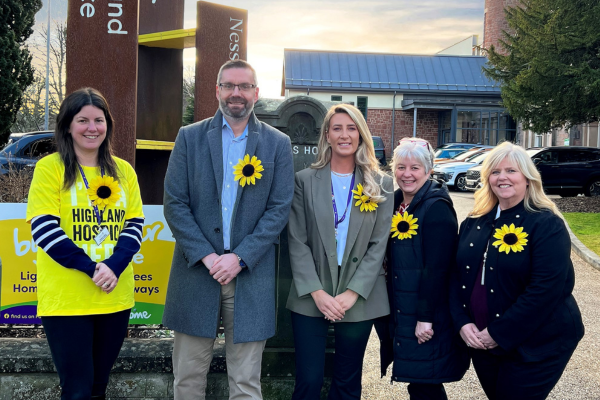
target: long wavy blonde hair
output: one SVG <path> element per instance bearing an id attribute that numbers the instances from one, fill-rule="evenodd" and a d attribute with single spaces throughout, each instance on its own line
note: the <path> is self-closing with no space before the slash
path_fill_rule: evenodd
<path id="1" fill-rule="evenodd" d="M 355 107 L 349 104 L 339 104 L 331 107 L 326 115 L 321 127 L 320 136 L 318 144 L 318 152 L 316 161 L 311 166 L 310 168 L 319 169 L 324 167 L 331 162 L 332 150 L 330 145 L 327 141 L 327 137 L 330 127 L 330 122 L 333 115 L 340 113 L 345 113 L 351 118 L 357 127 L 361 140 L 355 154 L 355 163 L 361 170 L 363 177 L 363 192 L 370 197 L 376 202 L 385 202 L 385 197 L 381 195 L 381 185 L 384 175 L 379 167 L 379 163 L 375 155 L 374 146 L 372 136 L 365 120 L 361 112 Z M 378 183 L 376 177 L 380 177 Z"/>
<path id="2" fill-rule="evenodd" d="M 468 216 L 477 218 L 487 214 L 497 205 L 498 199 L 492 190 L 489 184 L 489 177 L 492 172 L 505 158 L 514 163 L 527 180 L 528 184 L 525 194 L 524 203 L 525 209 L 529 212 L 537 212 L 541 210 L 548 210 L 563 218 L 554 202 L 547 197 L 543 190 L 541 177 L 536 167 L 525 150 L 521 147 L 509 142 L 504 142 L 491 151 L 482 164 L 481 177 L 482 187 L 475 194 L 475 203 L 474 208 Z"/>

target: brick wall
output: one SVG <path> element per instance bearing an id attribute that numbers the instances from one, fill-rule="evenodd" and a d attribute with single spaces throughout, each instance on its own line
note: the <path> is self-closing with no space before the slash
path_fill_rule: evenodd
<path id="1" fill-rule="evenodd" d="M 385 145 L 386 155 L 389 159 L 392 154 L 391 132 L 392 126 L 392 110 L 386 109 L 374 109 L 368 108 L 367 123 L 372 135 L 382 137 Z M 438 145 L 438 111 L 434 110 L 419 110 L 417 114 L 417 137 L 428 140 L 434 148 Z M 395 126 L 394 133 L 394 140 L 396 145 L 401 138 L 409 136 L 412 137 L 413 131 L 413 110 L 404 111 L 402 110 L 396 110 Z"/>
<path id="2" fill-rule="evenodd" d="M 485 0 L 484 29 L 484 33 L 483 48 L 488 49 L 491 45 L 495 45 L 496 51 L 502 50 L 499 47 L 499 40 L 504 38 L 502 31 L 508 31 L 508 24 L 505 18 L 504 9 L 507 7 L 513 7 L 518 4 L 518 0 Z"/>

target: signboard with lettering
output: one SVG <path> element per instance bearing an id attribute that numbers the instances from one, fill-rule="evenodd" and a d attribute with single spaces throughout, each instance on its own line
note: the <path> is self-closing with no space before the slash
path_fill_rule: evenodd
<path id="1" fill-rule="evenodd" d="M 248 11 L 244 10 L 201 1 L 199 1 L 197 7 L 197 21 L 196 42 L 197 56 L 195 88 L 195 111 L 194 116 L 197 121 L 213 116 L 219 107 L 215 94 L 216 80 L 220 66 L 229 60 L 247 60 L 247 41 Z"/>
<path id="2" fill-rule="evenodd" d="M 0 207 L 0 242 L 7 244 L 0 247 L 1 274 L 0 295 L 0 322 L 14 324 L 41 324 L 36 312 L 37 296 L 37 278 L 36 255 L 38 250 L 32 238 L 30 225 L 25 222 L 27 204 L 2 203 Z M 132 260 L 135 284 L 135 304 L 130 317 L 130 324 L 157 324 L 161 323 L 174 245 L 174 240 L 164 218 L 162 206 L 144 206 L 143 210 L 146 218 L 141 249 Z"/>
<path id="3" fill-rule="evenodd" d="M 100 91 L 108 100 L 115 121 L 114 132 L 116 154 L 133 164 L 135 157 L 135 143 L 138 36 L 138 0 L 120 0 L 104 1 L 84 0 L 78 1 L 70 0 L 68 4 L 68 16 L 66 50 L 67 65 L 66 70 L 66 88 L 68 93 L 84 87 L 92 87 Z"/>

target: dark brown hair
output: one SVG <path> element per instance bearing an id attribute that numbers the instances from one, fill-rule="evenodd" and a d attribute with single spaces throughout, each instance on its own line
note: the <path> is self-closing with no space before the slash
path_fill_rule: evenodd
<path id="1" fill-rule="evenodd" d="M 98 157 L 98 163 L 100 167 L 104 169 L 106 175 L 118 179 L 118 169 L 115 161 L 113 157 L 112 141 L 114 121 L 110 111 L 108 103 L 101 93 L 95 89 L 91 88 L 82 88 L 68 95 L 62 102 L 57 119 L 55 134 L 55 138 L 57 146 L 57 150 L 64 164 L 65 169 L 63 187 L 64 191 L 68 189 L 74 184 L 79 173 L 78 168 L 78 163 L 74 149 L 72 136 L 69 130 L 74 117 L 80 112 L 83 107 L 90 105 L 98 108 L 103 111 L 107 125 L 106 136 L 99 148 Z"/>
<path id="2" fill-rule="evenodd" d="M 255 70 L 248 62 L 244 60 L 239 59 L 237 60 L 230 60 L 224 63 L 220 68 L 217 79 L 217 85 L 221 84 L 221 79 L 223 71 L 230 69 L 236 68 L 243 69 L 248 69 L 252 72 L 255 86 L 259 86 L 258 85 L 257 75 Z"/>

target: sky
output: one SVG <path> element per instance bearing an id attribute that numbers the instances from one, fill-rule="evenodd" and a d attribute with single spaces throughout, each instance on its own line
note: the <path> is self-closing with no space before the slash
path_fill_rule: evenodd
<path id="1" fill-rule="evenodd" d="M 262 97 L 280 98 L 284 48 L 410 54 L 433 54 L 474 34 L 478 35 L 481 43 L 483 31 L 483 16 L 485 0 L 227 0 L 212 2 L 248 10 L 248 60 L 257 70 Z M 194 28 L 196 24 L 196 0 L 185 0 L 184 28 Z M 67 0 L 51 0 L 51 19 L 56 20 L 66 20 Z M 48 0 L 43 0 L 44 7 L 36 15 L 36 28 L 46 21 Z M 189 49 L 184 51 L 184 66 L 195 65 L 195 50 Z M 171 1 L 167 0 L 140 0 L 145 1 Z"/>

